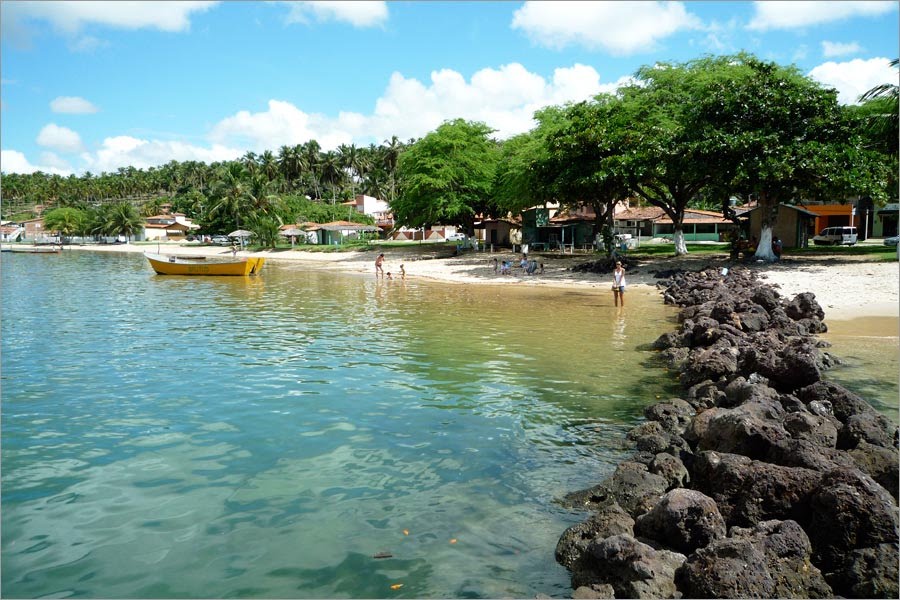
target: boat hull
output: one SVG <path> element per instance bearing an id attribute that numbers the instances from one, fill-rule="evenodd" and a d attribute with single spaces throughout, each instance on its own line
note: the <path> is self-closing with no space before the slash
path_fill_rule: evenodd
<path id="1" fill-rule="evenodd" d="M 57 246 L 10 246 L 8 247 L 3 247 L 2 252 L 26 253 L 39 254 L 58 254 L 62 250 Z"/>
<path id="2" fill-rule="evenodd" d="M 162 275 L 215 276 L 247 276 L 259 273 L 264 263 L 265 258 L 245 258 L 223 261 L 209 261 L 152 254 L 144 254 L 156 273 Z"/>

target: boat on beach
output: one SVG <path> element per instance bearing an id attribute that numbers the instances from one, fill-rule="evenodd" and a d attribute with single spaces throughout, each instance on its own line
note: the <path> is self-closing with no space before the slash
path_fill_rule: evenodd
<path id="1" fill-rule="evenodd" d="M 0 248 L 0 251 L 4 252 L 50 254 L 56 254 L 61 251 L 61 247 L 57 245 L 11 245 Z"/>
<path id="2" fill-rule="evenodd" d="M 246 257 L 220 260 L 214 259 L 210 260 L 204 257 L 184 257 L 180 256 L 145 253 L 146 257 L 157 274 L 164 275 L 196 275 L 219 276 L 245 276 L 258 274 L 262 269 L 265 259 Z"/>

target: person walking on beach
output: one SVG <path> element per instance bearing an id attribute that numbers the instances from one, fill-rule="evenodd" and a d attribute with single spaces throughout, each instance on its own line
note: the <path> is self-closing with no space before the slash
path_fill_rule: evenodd
<path id="1" fill-rule="evenodd" d="M 375 259 L 375 264 L 376 278 L 378 277 L 380 272 L 382 279 L 384 276 L 384 272 L 382 267 L 384 260 L 384 254 L 382 253 Z"/>
<path id="2" fill-rule="evenodd" d="M 613 273 L 614 281 L 612 288 L 614 293 L 614 298 L 615 306 L 624 306 L 624 293 L 626 285 L 625 275 L 625 271 L 620 261 L 616 261 L 616 265 Z"/>

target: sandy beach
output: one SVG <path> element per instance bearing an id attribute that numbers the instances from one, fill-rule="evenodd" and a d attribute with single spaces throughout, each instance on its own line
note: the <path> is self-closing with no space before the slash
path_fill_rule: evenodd
<path id="1" fill-rule="evenodd" d="M 844 320 L 862 317 L 892 317 L 900 319 L 900 262 L 871 262 L 864 256 L 819 256 L 788 259 L 772 264 L 759 263 L 746 265 L 775 286 L 786 298 L 807 291 L 815 294 L 830 320 Z M 386 247 L 384 270 L 397 278 L 403 264 L 408 278 L 423 278 L 457 284 L 489 283 L 507 285 L 607 289 L 612 276 L 572 271 L 572 266 L 596 259 L 596 255 L 582 254 L 536 253 L 532 257 L 544 264 L 544 274 L 526 275 L 516 266 L 508 276 L 495 273 L 492 260 L 509 260 L 515 264 L 521 255 L 510 252 L 469 252 L 457 257 L 445 246 L 412 244 L 408 247 Z M 302 261 L 311 268 L 374 274 L 374 262 L 377 252 L 314 252 L 298 250 L 272 250 L 259 252 L 239 252 L 243 256 L 262 256 L 271 261 Z M 632 261 L 627 274 L 628 286 L 656 287 L 655 272 L 673 269 L 694 270 L 705 267 L 731 267 L 732 263 L 723 257 L 689 255 L 685 257 L 657 257 Z M 231 257 L 230 247 L 166 244 L 138 244 L 67 246 L 66 250 L 111 252 L 157 252 L 186 256 Z"/>

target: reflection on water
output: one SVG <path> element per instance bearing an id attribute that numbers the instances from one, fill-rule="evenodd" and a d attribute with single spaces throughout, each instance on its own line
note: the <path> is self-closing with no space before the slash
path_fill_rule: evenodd
<path id="1" fill-rule="evenodd" d="M 299 264 L 270 262 L 259 278 L 156 277 L 141 256 L 68 252 L 56 256 L 2 255 L 2 595 L 106 597 L 497 597 L 570 596 L 568 575 L 552 558 L 557 538 L 567 526 L 584 518 L 555 504 L 561 494 L 597 483 L 625 454 L 621 435 L 653 400 L 671 392 L 674 385 L 641 348 L 672 327 L 673 308 L 663 306 L 655 292 L 629 292 L 629 305 L 617 311 L 608 292 L 441 284 L 330 273 Z"/>

